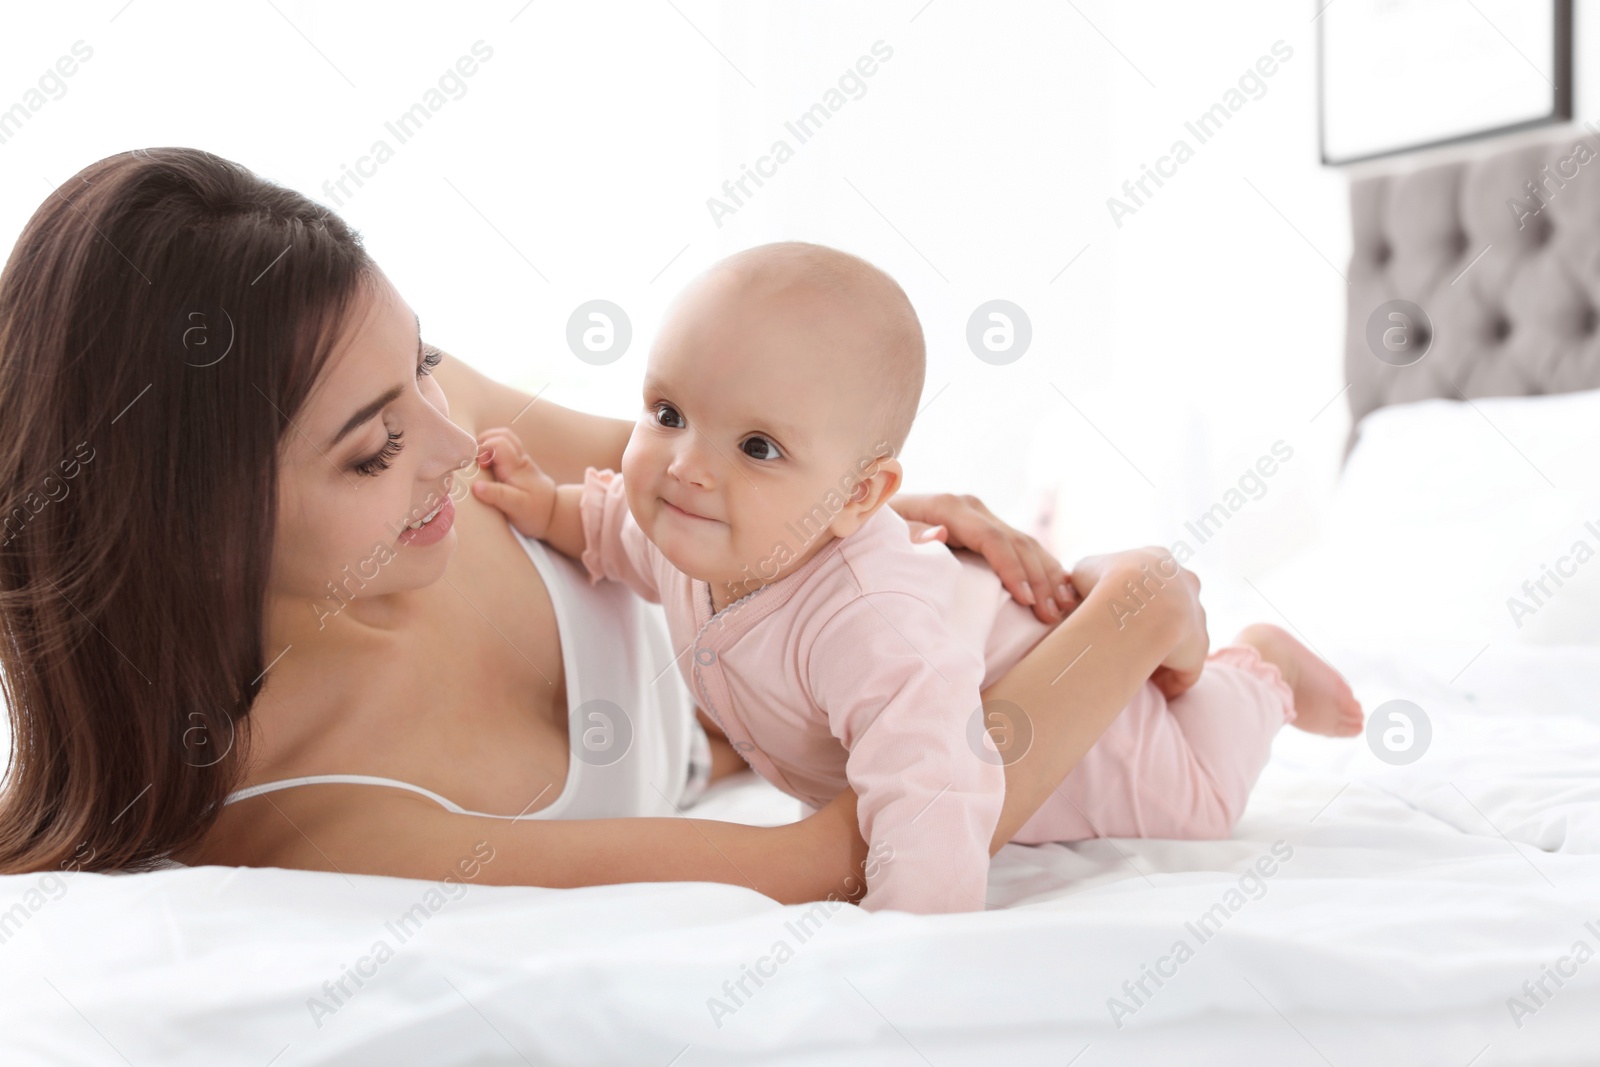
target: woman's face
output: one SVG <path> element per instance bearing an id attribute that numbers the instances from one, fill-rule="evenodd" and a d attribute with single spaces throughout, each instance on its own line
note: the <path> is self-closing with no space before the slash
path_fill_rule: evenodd
<path id="1" fill-rule="evenodd" d="M 322 375 L 280 445 L 279 506 L 271 583 L 272 594 L 310 600 L 319 617 L 340 611 L 346 601 L 428 586 L 440 578 L 455 546 L 453 474 L 476 460 L 475 438 L 449 420 L 447 400 L 431 373 L 438 351 L 420 345 L 418 318 L 380 273 L 357 300 Z M 431 521 L 419 528 L 411 525 L 432 515 Z"/>

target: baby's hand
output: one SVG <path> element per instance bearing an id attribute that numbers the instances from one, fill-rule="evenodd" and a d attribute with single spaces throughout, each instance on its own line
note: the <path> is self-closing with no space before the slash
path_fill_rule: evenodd
<path id="1" fill-rule="evenodd" d="M 1209 637 L 1205 612 L 1198 596 L 1199 578 L 1185 569 L 1180 571 L 1179 580 L 1185 582 L 1188 595 L 1181 600 L 1186 609 L 1184 637 L 1152 675 L 1151 680 L 1169 701 L 1195 685 L 1201 677 L 1209 651 Z"/>
<path id="2" fill-rule="evenodd" d="M 1147 574 L 1153 568 L 1157 578 L 1165 580 L 1156 587 L 1156 595 L 1171 597 L 1170 603 L 1182 612 L 1183 630 L 1177 643 L 1149 678 L 1169 701 L 1191 688 L 1201 677 L 1209 650 L 1209 640 L 1204 608 L 1199 599 L 1200 582 L 1198 576 L 1177 564 L 1165 548 L 1152 547 L 1111 554 L 1092 556 L 1079 561 L 1073 571 L 1071 580 L 1081 597 L 1087 598 L 1094 587 L 1118 564 L 1130 573 Z"/>
<path id="3" fill-rule="evenodd" d="M 556 482 L 543 472 L 526 453 L 518 436 L 509 427 L 496 427 L 481 432 L 478 436 L 480 466 L 492 479 L 473 482 L 472 491 L 477 498 L 503 512 L 515 528 L 528 537 L 544 538 L 548 530 L 556 503 Z"/>

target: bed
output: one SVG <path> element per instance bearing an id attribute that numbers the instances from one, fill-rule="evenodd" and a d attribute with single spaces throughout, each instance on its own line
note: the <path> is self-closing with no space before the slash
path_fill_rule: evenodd
<path id="1" fill-rule="evenodd" d="M 1359 425 L 1327 534 L 1281 567 L 1237 582 L 1344 671 L 1369 712 L 1402 699 L 1429 721 L 1425 749 L 1408 763 L 1380 757 L 1375 746 L 1284 731 L 1232 841 L 1107 840 L 1003 849 L 994 864 L 986 913 L 926 918 L 837 906 L 783 907 L 747 889 L 709 884 L 629 885 L 570 891 L 481 886 L 446 896 L 433 882 L 202 866 L 130 875 L 0 878 L 3 1062 L 66 1064 L 751 1064 L 1437 1064 L 1449 1067 L 1600 1062 L 1600 653 L 1600 561 L 1580 564 L 1525 617 L 1504 603 L 1593 523 L 1600 546 L 1600 499 L 1592 469 L 1600 450 L 1600 354 L 1588 301 L 1600 301 L 1600 180 L 1576 181 L 1535 216 L 1542 237 L 1506 227 L 1504 201 L 1545 163 L 1571 154 L 1566 142 L 1354 183 L 1347 397 Z M 1425 307 L 1433 331 L 1426 357 L 1406 368 L 1376 360 L 1362 338 L 1372 310 L 1396 298 Z M 797 817 L 797 804 L 747 775 L 717 784 L 692 813 L 768 824 Z"/>

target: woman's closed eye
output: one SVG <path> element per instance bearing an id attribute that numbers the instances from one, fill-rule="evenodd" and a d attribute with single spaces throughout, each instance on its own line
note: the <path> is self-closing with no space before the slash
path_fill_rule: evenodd
<path id="1" fill-rule="evenodd" d="M 373 455 L 354 464 L 352 469 L 361 475 L 374 476 L 389 468 L 391 462 L 402 450 L 403 431 L 389 432 L 387 442 Z M 435 346 L 423 345 L 423 354 L 418 364 L 417 375 L 418 379 L 429 376 L 442 360 L 443 352 Z"/>
<path id="2" fill-rule="evenodd" d="M 391 462 L 402 450 L 403 431 L 388 433 L 388 440 L 380 450 L 372 456 L 355 464 L 353 468 L 357 473 L 368 476 L 374 476 L 389 468 Z"/>
<path id="3" fill-rule="evenodd" d="M 741 442 L 740 449 L 751 458 L 759 460 L 773 460 L 783 458 L 783 454 L 771 439 L 760 435 L 753 435 Z"/>

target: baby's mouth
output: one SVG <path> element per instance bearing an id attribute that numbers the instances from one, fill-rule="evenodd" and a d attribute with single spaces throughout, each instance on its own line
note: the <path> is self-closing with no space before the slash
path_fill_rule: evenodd
<path id="1" fill-rule="evenodd" d="M 691 519 L 712 522 L 718 521 L 685 509 L 664 498 L 659 498 L 664 508 L 668 513 Z"/>

